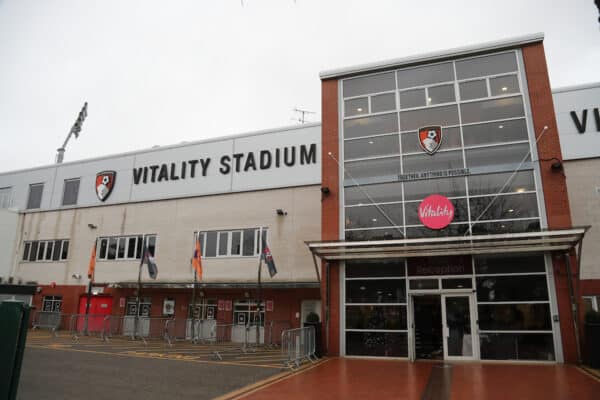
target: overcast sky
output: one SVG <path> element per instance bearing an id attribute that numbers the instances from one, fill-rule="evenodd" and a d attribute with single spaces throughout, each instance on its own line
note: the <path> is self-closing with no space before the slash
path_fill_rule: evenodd
<path id="1" fill-rule="evenodd" d="M 89 114 L 79 138 L 68 144 L 64 162 L 161 145 L 173 144 L 294 124 L 294 107 L 318 112 L 308 117 L 312 121 L 320 120 L 320 71 L 497 40 L 543 31 L 552 88 L 600 81 L 600 26 L 594 0 L 353 1 L 277 0 L 150 1 L 100 0 L 96 1 L 20 0 L 0 0 L 0 136 L 2 140 L 0 171 L 51 164 L 85 100 L 89 102 Z"/>

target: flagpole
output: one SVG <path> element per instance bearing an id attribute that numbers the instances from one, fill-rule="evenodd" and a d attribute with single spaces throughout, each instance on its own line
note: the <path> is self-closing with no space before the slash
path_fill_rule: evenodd
<path id="1" fill-rule="evenodd" d="M 196 290 L 197 276 L 197 272 L 194 267 L 194 279 L 192 295 L 192 300 L 191 321 L 191 339 L 192 343 L 196 343 L 195 334 L 195 321 L 194 321 L 196 306 Z"/>
<path id="2" fill-rule="evenodd" d="M 133 338 L 135 339 L 138 332 L 138 328 L 140 312 L 140 303 L 141 289 L 142 287 L 141 282 L 142 268 L 146 250 L 145 245 L 144 247 L 144 251 L 142 255 L 142 262 L 140 263 L 138 275 L 138 286 L 136 302 L 136 313 L 134 321 L 134 327 Z"/>
<path id="3" fill-rule="evenodd" d="M 258 275 L 258 281 L 257 310 L 258 322 L 256 326 L 256 340 L 257 348 L 260 342 L 260 332 L 261 310 L 261 304 L 262 300 L 261 295 L 261 279 L 262 261 L 263 257 L 261 251 L 261 255 L 259 256 Z"/>
<path id="4" fill-rule="evenodd" d="M 85 316 L 84 331 L 84 335 L 88 335 L 89 314 L 90 308 L 91 297 L 92 287 L 94 277 L 92 276 L 89 280 L 87 292 L 87 298 Z"/>

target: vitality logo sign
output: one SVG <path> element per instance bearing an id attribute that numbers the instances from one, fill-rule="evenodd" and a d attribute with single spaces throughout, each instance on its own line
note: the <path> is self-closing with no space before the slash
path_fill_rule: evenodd
<path id="1" fill-rule="evenodd" d="M 429 126 L 420 128 L 418 133 L 419 137 L 419 143 L 422 149 L 429 154 L 432 155 L 438 150 L 441 145 L 442 139 L 442 130 L 441 126 Z"/>
<path id="2" fill-rule="evenodd" d="M 105 201 L 109 196 L 114 188 L 116 176 L 116 171 L 103 171 L 98 173 L 97 172 L 95 184 L 97 197 L 102 201 Z"/>

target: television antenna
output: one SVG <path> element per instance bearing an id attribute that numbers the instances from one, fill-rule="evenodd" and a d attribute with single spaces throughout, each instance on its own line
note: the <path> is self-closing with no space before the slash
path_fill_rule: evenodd
<path id="1" fill-rule="evenodd" d="M 83 122 L 87 116 L 87 107 L 89 103 L 85 102 L 75 122 L 71 128 L 62 146 L 57 149 L 56 162 L 58 164 L 62 163 L 64 158 L 64 154 L 66 149 L 67 144 L 69 141 L 72 135 L 75 135 L 75 138 L 78 138 L 80 132 L 82 127 Z"/>
<path id="2" fill-rule="evenodd" d="M 291 110 L 299 115 L 295 118 L 292 118 L 292 120 L 296 121 L 302 124 L 307 123 L 306 118 L 307 114 L 316 114 L 316 112 L 314 112 L 297 108 L 293 108 L 295 109 Z"/>

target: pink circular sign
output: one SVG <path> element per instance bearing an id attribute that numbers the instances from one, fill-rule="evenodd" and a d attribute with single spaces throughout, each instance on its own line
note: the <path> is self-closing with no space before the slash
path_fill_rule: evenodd
<path id="1" fill-rule="evenodd" d="M 427 227 L 433 229 L 443 229 L 451 223 L 454 217 L 454 207 L 448 198 L 435 194 L 427 197 L 420 203 L 418 210 L 418 215 L 421 222 Z"/>

